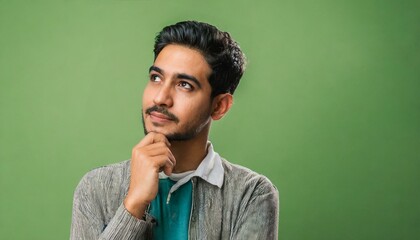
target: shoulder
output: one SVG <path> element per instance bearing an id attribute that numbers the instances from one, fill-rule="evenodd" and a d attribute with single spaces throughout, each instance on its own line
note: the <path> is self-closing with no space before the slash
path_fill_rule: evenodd
<path id="1" fill-rule="evenodd" d="M 120 177 L 127 176 L 125 175 L 129 174 L 130 160 L 126 160 L 126 161 L 121 162 L 99 167 L 92 170 L 88 172 L 83 176 L 82 180 L 93 182 L 100 180 L 103 180 L 107 178 L 111 178 L 114 176 L 122 176 Z"/>
<path id="2" fill-rule="evenodd" d="M 224 183 L 225 187 L 231 189 L 235 189 L 239 191 L 249 191 L 253 192 L 253 195 L 271 194 L 278 195 L 277 189 L 273 183 L 265 176 L 254 171 L 248 168 L 235 164 L 231 163 L 224 159 L 222 159 L 222 163 L 224 168 Z"/>
<path id="3" fill-rule="evenodd" d="M 130 168 L 130 159 L 122 162 L 112 164 L 96 168 L 88 172 L 83 176 L 76 189 L 76 193 L 95 193 L 108 192 L 113 189 L 117 191 L 129 180 Z"/>
<path id="4" fill-rule="evenodd" d="M 129 160 L 123 162 L 112 164 L 105 166 L 96 168 L 86 173 L 82 178 L 74 191 L 73 204 L 73 213 L 76 216 L 82 216 L 92 218 L 103 223 L 107 223 L 113 217 L 124 198 L 128 188 L 130 164 Z"/>

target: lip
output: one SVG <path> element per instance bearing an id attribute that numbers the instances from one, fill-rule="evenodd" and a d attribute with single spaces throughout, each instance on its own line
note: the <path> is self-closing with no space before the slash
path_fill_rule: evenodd
<path id="1" fill-rule="evenodd" d="M 153 111 L 148 115 L 150 116 L 152 121 L 161 122 L 165 122 L 174 121 L 166 115 L 158 112 Z"/>

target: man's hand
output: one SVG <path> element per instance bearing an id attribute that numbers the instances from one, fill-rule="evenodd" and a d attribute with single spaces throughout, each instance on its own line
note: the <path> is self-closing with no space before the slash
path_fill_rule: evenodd
<path id="1" fill-rule="evenodd" d="M 125 208 L 134 216 L 141 219 L 144 214 L 146 209 L 152 200 L 156 197 L 158 189 L 159 172 L 163 170 L 166 175 L 170 175 L 176 162 L 175 158 L 169 149 L 170 144 L 166 137 L 163 134 L 151 132 L 144 137 L 132 150 L 130 186 L 129 187 L 128 193 L 124 201 Z"/>

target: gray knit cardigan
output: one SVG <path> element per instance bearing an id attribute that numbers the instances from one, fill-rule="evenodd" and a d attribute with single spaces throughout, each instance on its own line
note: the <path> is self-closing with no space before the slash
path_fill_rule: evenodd
<path id="1" fill-rule="evenodd" d="M 224 182 L 221 188 L 213 185 L 197 177 L 192 177 L 193 193 L 193 200 L 189 226 L 189 239 L 253 239 L 264 240 L 277 239 L 278 235 L 279 203 L 278 191 L 275 187 L 267 178 L 248 169 L 231 163 L 222 159 L 224 170 Z M 130 175 L 130 160 L 95 169 L 87 173 L 78 184 L 74 194 L 71 231 L 70 239 L 74 240 L 79 239 L 93 240 L 98 239 L 152 239 L 151 234 L 154 223 L 153 217 L 147 214 L 145 219 L 141 220 L 134 217 L 127 211 L 122 203 L 127 193 Z"/>

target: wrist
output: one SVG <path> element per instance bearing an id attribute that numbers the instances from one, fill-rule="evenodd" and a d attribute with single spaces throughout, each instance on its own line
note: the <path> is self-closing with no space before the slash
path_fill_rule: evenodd
<path id="1" fill-rule="evenodd" d="M 130 198 L 127 196 L 123 203 L 127 211 L 133 216 L 139 219 L 143 219 L 145 214 L 145 212 L 149 204 L 150 203 L 141 203 L 134 201 Z"/>

